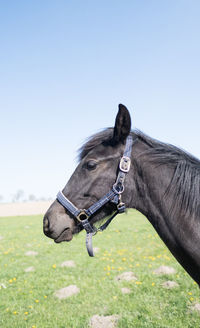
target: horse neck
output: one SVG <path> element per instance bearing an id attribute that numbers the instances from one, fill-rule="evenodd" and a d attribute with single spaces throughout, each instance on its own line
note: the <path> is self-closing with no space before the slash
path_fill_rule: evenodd
<path id="1" fill-rule="evenodd" d="M 157 225 L 158 218 L 163 217 L 167 218 L 167 205 L 165 201 L 166 190 L 170 184 L 172 177 L 174 173 L 174 170 L 166 165 L 158 165 L 154 162 L 153 162 L 150 154 L 148 154 L 148 150 L 149 146 L 144 144 L 140 142 L 133 152 L 133 156 L 132 161 L 133 165 L 132 176 L 132 182 L 133 186 L 132 191 L 132 197 L 130 207 L 135 208 L 145 215 L 150 221 L 153 225 Z M 172 202 L 170 200 L 168 197 L 168 204 Z"/>
<path id="2" fill-rule="evenodd" d="M 148 146 L 143 144 L 139 143 L 134 152 L 132 160 L 133 165 L 132 174 L 132 198 L 129 206 L 138 210 L 145 215 L 174 256 L 198 284 L 200 284 L 200 261 L 199 246 L 197 249 L 196 245 L 199 245 L 200 235 L 200 225 L 199 221 L 187 214 L 179 212 L 179 215 L 170 215 L 170 207 L 173 206 L 173 193 L 168 194 L 166 199 L 166 192 L 170 184 L 174 174 L 174 170 L 166 164 L 158 165 L 151 160 L 150 154 L 147 154 Z"/>

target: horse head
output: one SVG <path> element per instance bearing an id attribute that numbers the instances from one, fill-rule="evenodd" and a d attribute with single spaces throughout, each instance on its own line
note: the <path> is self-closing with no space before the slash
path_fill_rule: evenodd
<path id="1" fill-rule="evenodd" d="M 97 134 L 91 138 L 82 148 L 80 154 L 80 161 L 77 167 L 71 177 L 62 191 L 62 197 L 66 198 L 68 202 L 68 207 L 63 206 L 62 201 L 56 199 L 45 214 L 43 222 L 43 228 L 45 235 L 53 239 L 57 243 L 65 241 L 70 241 L 75 233 L 81 231 L 83 227 L 73 212 L 69 210 L 71 202 L 74 209 L 87 209 L 98 202 L 105 195 L 106 195 L 115 183 L 118 172 L 119 162 L 123 154 L 127 138 L 130 133 L 131 125 L 131 120 L 130 115 L 126 107 L 120 104 L 118 113 L 116 117 L 114 128 L 109 128 L 104 131 Z M 89 222 L 91 226 L 114 212 L 116 208 L 116 202 L 112 201 L 108 201 L 91 215 Z M 130 178 L 128 183 L 126 180 L 123 196 L 123 202 L 125 199 L 128 206 L 130 202 Z M 86 218 L 83 214 L 84 220 Z"/>

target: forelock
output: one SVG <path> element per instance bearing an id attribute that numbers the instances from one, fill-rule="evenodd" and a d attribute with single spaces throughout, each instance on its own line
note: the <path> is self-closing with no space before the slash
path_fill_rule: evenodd
<path id="1" fill-rule="evenodd" d="M 79 159 L 80 161 L 93 149 L 99 145 L 104 144 L 111 144 L 113 136 L 113 128 L 108 128 L 104 130 L 88 138 L 88 139 L 84 145 L 79 149 Z"/>

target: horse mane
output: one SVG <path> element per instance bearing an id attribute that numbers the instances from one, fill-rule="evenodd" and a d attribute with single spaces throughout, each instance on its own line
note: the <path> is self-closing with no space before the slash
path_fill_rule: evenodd
<path id="1" fill-rule="evenodd" d="M 138 130 L 138 138 L 150 146 L 150 148 L 143 154 L 146 159 L 148 155 L 148 160 L 156 165 L 165 165 L 169 166 L 174 169 L 174 173 L 171 182 L 167 189 L 165 194 L 164 201 L 169 202 L 169 199 L 171 199 L 171 204 L 169 204 L 169 209 L 170 215 L 176 215 L 182 213 L 183 215 L 200 216 L 200 162 L 197 158 L 185 151 L 179 148 L 169 144 L 163 143 L 147 136 Z M 171 194 L 174 197 L 170 197 Z"/>
<path id="2" fill-rule="evenodd" d="M 164 201 L 169 202 L 169 197 L 172 201 L 169 207 L 170 215 L 174 215 L 180 213 L 192 215 L 196 216 L 200 214 L 200 161 L 196 158 L 182 149 L 166 143 L 161 142 L 146 135 L 142 132 L 138 130 L 133 130 L 132 134 L 149 146 L 147 151 L 143 152 L 140 156 L 145 156 L 145 159 L 156 165 L 166 165 L 175 170 L 171 182 L 166 191 Z M 92 149 L 101 144 L 112 144 L 113 128 L 108 128 L 89 138 L 85 144 L 79 149 L 79 159 L 82 160 Z M 173 198 L 169 196 L 173 193 Z"/>

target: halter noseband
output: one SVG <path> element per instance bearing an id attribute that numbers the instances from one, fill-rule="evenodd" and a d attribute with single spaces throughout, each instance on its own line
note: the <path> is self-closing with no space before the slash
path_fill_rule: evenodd
<path id="1" fill-rule="evenodd" d="M 61 191 L 58 192 L 57 197 L 57 201 L 66 209 L 71 213 L 74 218 L 78 220 L 80 225 L 86 230 L 86 245 L 89 256 L 94 256 L 92 244 L 92 236 L 96 234 L 99 231 L 104 231 L 116 215 L 125 211 L 125 204 L 121 200 L 121 195 L 124 190 L 124 183 L 126 175 L 129 172 L 131 163 L 131 156 L 133 141 L 132 135 L 129 135 L 126 140 L 125 151 L 124 149 L 123 157 L 121 157 L 119 165 L 119 170 L 117 178 L 115 183 L 110 191 L 104 196 L 99 200 L 92 205 L 87 209 L 79 209 L 71 202 L 68 199 Z M 115 204 L 117 208 L 116 212 L 101 226 L 98 229 L 91 224 L 89 220 L 91 216 L 95 213 L 106 204 L 109 202 L 111 202 Z"/>

